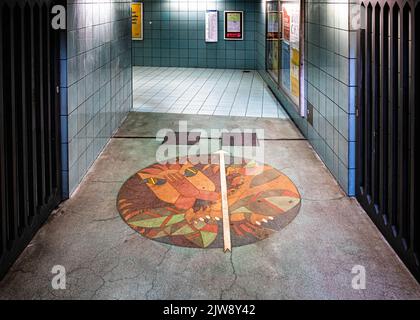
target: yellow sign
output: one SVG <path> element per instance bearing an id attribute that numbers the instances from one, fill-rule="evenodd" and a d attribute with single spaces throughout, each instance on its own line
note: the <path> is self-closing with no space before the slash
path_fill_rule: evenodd
<path id="1" fill-rule="evenodd" d="M 131 4 L 132 10 L 132 39 L 135 40 L 143 40 L 143 3 L 137 2 L 135 2 Z"/>
<path id="2" fill-rule="evenodd" d="M 290 67 L 291 67 L 290 71 L 291 85 L 291 91 L 292 95 L 298 98 L 299 97 L 300 89 L 299 81 L 300 75 L 299 76 L 300 64 L 300 57 L 299 50 L 295 48 L 292 48 L 291 61 Z"/>

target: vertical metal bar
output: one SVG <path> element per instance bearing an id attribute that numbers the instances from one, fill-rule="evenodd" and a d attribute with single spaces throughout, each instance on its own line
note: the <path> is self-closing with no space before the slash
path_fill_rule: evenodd
<path id="1" fill-rule="evenodd" d="M 24 31 L 24 12 L 22 7 L 22 3 L 17 3 L 14 9 L 14 26 L 15 30 L 14 39 L 14 51 L 16 64 L 15 71 L 15 94 L 16 106 L 15 121 L 13 124 L 16 129 L 16 139 L 19 143 L 17 145 L 17 157 L 16 168 L 18 179 L 18 185 L 17 187 L 19 191 L 17 198 L 19 205 L 17 219 L 18 217 L 18 229 L 19 237 L 22 235 L 26 227 L 27 217 L 27 176 L 26 137 L 25 88 L 24 48 L 25 48 L 23 33 Z"/>
<path id="2" fill-rule="evenodd" d="M 43 26 L 45 38 L 43 43 L 44 47 L 44 58 L 46 63 L 44 65 L 44 82 L 45 80 L 44 89 L 44 119 L 45 123 L 44 127 L 45 131 L 44 137 L 45 159 L 45 181 L 46 185 L 45 188 L 46 192 L 45 203 L 48 203 L 51 197 L 52 189 L 52 176 L 51 155 L 52 149 L 51 126 L 52 108 L 51 110 L 52 100 L 51 96 L 52 92 L 52 88 L 51 63 L 52 65 L 51 56 L 51 49 L 49 17 L 49 8 L 45 3 L 42 8 L 43 15 Z"/>
<path id="3" fill-rule="evenodd" d="M 9 216 L 9 227 L 10 233 L 9 244 L 9 248 L 12 248 L 13 243 L 18 237 L 18 230 L 19 210 L 20 206 L 19 201 L 19 192 L 20 192 L 18 184 L 19 177 L 18 176 L 18 135 L 16 126 L 17 120 L 16 111 L 18 107 L 17 103 L 16 84 L 16 73 L 17 65 L 20 61 L 16 62 L 15 55 L 15 18 L 14 11 L 11 7 L 10 14 L 10 39 L 9 44 L 10 66 L 10 87 L 11 103 L 9 107 L 11 116 L 10 121 L 10 125 L 11 133 L 10 137 L 11 151 L 10 157 L 11 161 L 10 165 L 11 173 L 11 188 L 10 201 L 11 201 L 8 214 Z"/>
<path id="4" fill-rule="evenodd" d="M 408 101 L 409 105 L 408 109 L 409 117 L 409 153 L 408 174 L 409 182 L 408 180 L 409 203 L 409 234 L 410 242 L 409 246 L 415 253 L 417 242 L 416 232 L 419 232 L 417 223 L 415 202 L 416 194 L 415 195 L 416 187 L 416 134 L 416 95 L 415 91 L 416 81 L 415 77 L 417 65 L 415 59 L 419 57 L 416 56 L 416 44 L 415 40 L 418 40 L 418 30 L 415 21 L 417 10 L 416 8 L 412 8 L 409 21 L 410 35 L 410 42 L 411 46 L 409 48 L 410 61 L 409 66 L 409 96 Z M 416 76 L 420 76 L 418 72 Z"/>
<path id="5" fill-rule="evenodd" d="M 380 8 L 378 3 L 374 8 L 372 14 L 372 39 L 371 37 L 372 45 L 372 94 L 370 95 L 372 112 L 371 110 L 372 143 L 371 174 L 372 203 L 376 214 L 378 214 L 379 186 L 379 152 L 380 154 L 379 136 L 380 100 L 380 36 Z"/>
<path id="6" fill-rule="evenodd" d="M 419 205 L 420 201 L 418 196 L 419 192 L 419 184 L 420 174 L 416 164 L 420 163 L 420 159 L 419 155 L 420 149 L 420 137 L 419 130 L 414 128 L 420 128 L 420 117 L 416 106 L 419 106 L 420 102 L 420 53 L 420 7 L 418 4 L 415 9 L 412 21 L 414 25 L 413 30 L 413 74 L 412 72 L 413 80 L 413 96 L 414 100 L 411 104 L 412 113 L 412 148 L 411 175 L 411 187 L 410 189 L 411 203 L 412 235 L 412 244 L 414 253 L 416 256 L 418 262 L 420 258 L 420 251 L 419 253 L 420 245 L 420 218 L 418 213 L 420 209 Z"/>
<path id="7" fill-rule="evenodd" d="M 360 8 L 361 12 L 361 26 L 358 35 L 358 61 L 359 59 L 358 70 L 359 77 L 358 82 L 358 95 L 357 99 L 358 103 L 357 110 L 357 138 L 358 144 L 357 151 L 358 149 L 357 160 L 357 191 L 360 196 L 365 197 L 366 192 L 365 185 L 365 130 L 364 132 L 365 126 L 365 82 L 366 76 L 365 72 L 366 68 L 365 66 L 366 62 L 366 49 L 365 45 L 366 39 L 366 7 L 362 4 Z"/>
<path id="8" fill-rule="evenodd" d="M 10 158 L 12 154 L 11 146 L 9 142 L 11 130 L 10 125 L 11 120 L 10 117 L 10 109 L 6 107 L 11 105 L 11 99 L 10 94 L 11 90 L 10 85 L 10 53 L 9 49 L 10 41 L 10 9 L 8 4 L 4 4 L 1 20 L 2 26 L 0 30 L 2 34 L 3 56 L 3 72 L 2 76 L 3 80 L 3 106 L 4 104 L 3 113 L 3 131 L 4 135 L 3 137 L 4 143 L 2 155 L 4 159 L 4 164 L 3 168 L 4 172 L 5 187 L 4 192 L 4 218 L 6 251 L 9 250 L 9 240 L 12 236 L 10 231 L 13 227 L 13 218 L 10 222 L 10 214 L 12 202 L 10 198 L 11 190 L 13 186 L 11 182 L 11 177 Z"/>
<path id="9" fill-rule="evenodd" d="M 32 9 L 29 3 L 26 3 L 24 10 L 24 32 L 23 36 L 24 48 L 24 62 L 25 76 L 24 80 L 25 104 L 25 128 L 26 150 L 26 160 L 27 168 L 26 173 L 27 189 L 27 213 L 26 222 L 28 227 L 31 225 L 33 216 L 35 211 L 36 186 L 34 184 L 34 169 L 37 165 L 34 165 L 34 140 L 35 136 L 33 132 L 33 110 L 34 106 L 33 101 L 33 54 L 32 56 L 33 48 L 33 31 L 32 24 L 33 26 Z"/>
<path id="10" fill-rule="evenodd" d="M 53 198 L 56 194 L 57 190 L 57 140 L 60 136 L 57 133 L 57 126 L 60 121 L 59 119 L 57 123 L 57 111 L 61 110 L 59 109 L 59 90 L 57 90 L 60 86 L 57 75 L 59 71 L 59 66 L 60 66 L 58 57 L 59 57 L 60 43 L 57 38 L 59 31 L 53 30 L 49 25 L 50 31 L 50 55 L 51 67 L 50 71 L 51 79 L 51 90 L 50 94 L 51 98 L 50 117 L 51 126 L 50 128 L 51 146 L 50 159 L 51 171 L 51 191 Z"/>
<path id="11" fill-rule="evenodd" d="M 398 32 L 399 28 L 400 12 L 397 6 L 392 9 L 391 19 L 390 23 L 391 27 L 390 41 L 391 45 L 390 86 L 389 135 L 389 147 L 390 151 L 389 164 L 389 181 L 388 198 L 389 218 L 394 236 L 397 236 L 398 232 L 397 210 L 398 206 L 397 200 L 398 196 L 398 163 L 397 159 L 398 151 L 398 122 L 399 86 L 398 74 L 399 70 L 399 36 Z"/>
<path id="12" fill-rule="evenodd" d="M 23 190 L 23 202 L 22 207 L 24 214 L 23 219 L 23 223 L 26 229 L 28 227 L 29 205 L 29 185 L 28 172 L 29 162 L 28 138 L 27 115 L 28 105 L 31 106 L 31 99 L 30 82 L 27 80 L 30 79 L 30 63 L 28 69 L 28 57 L 30 59 L 30 45 L 26 41 L 26 33 L 30 30 L 30 26 L 26 18 L 26 13 L 29 8 L 27 2 L 23 7 L 21 13 L 21 32 L 20 37 L 22 52 L 21 57 L 22 75 L 21 73 L 22 91 L 22 120 L 21 118 L 22 125 L 21 129 L 22 143 L 21 142 L 22 150 L 22 162 L 23 168 L 22 167 L 23 176 L 22 182 Z"/>
<path id="13" fill-rule="evenodd" d="M 365 194 L 369 203 L 371 203 L 371 194 L 372 172 L 371 168 L 372 164 L 371 158 L 372 150 L 372 135 L 371 120 L 372 104 L 371 106 L 372 98 L 372 35 L 372 6 L 369 4 L 366 11 L 366 28 L 365 41 L 366 45 L 365 58 L 365 90 L 364 119 L 365 128 L 364 129 L 365 148 L 364 155 L 364 165 L 365 175 L 364 179 L 365 185 Z"/>
<path id="14" fill-rule="evenodd" d="M 380 105 L 380 133 L 379 137 L 380 153 L 379 160 L 380 158 L 379 166 L 379 187 L 378 191 L 379 195 L 379 204 L 381 213 L 385 224 L 389 223 L 387 214 L 388 210 L 387 203 L 388 175 L 388 115 L 389 93 L 388 95 L 389 85 L 388 83 L 389 79 L 389 8 L 387 4 L 385 4 L 382 11 L 381 20 L 381 80 L 382 78 L 380 90 L 381 94 Z"/>
<path id="15" fill-rule="evenodd" d="M 32 162 L 30 166 L 30 174 L 32 178 L 32 206 L 29 218 L 31 224 L 36 214 L 39 206 L 41 206 L 38 200 L 38 193 L 41 192 L 39 186 L 37 169 L 39 164 L 37 149 L 37 110 L 39 107 L 39 83 L 37 78 L 39 74 L 39 61 L 38 63 L 39 55 L 39 30 L 37 27 L 39 24 L 39 8 L 37 3 L 31 6 L 31 32 L 30 36 L 31 54 L 31 81 L 32 105 L 30 109 L 30 118 L 28 118 L 28 125 L 30 132 L 30 145 L 32 146 L 30 154 L 31 154 L 30 158 Z"/>
<path id="16" fill-rule="evenodd" d="M 37 85 L 38 103 L 37 107 L 35 111 L 37 119 L 37 155 L 38 163 L 37 161 L 38 183 L 38 210 L 41 210 L 46 198 L 45 175 L 46 170 L 45 167 L 44 129 L 45 125 L 44 120 L 44 106 L 45 102 L 44 91 L 45 82 L 43 70 L 44 70 L 44 55 L 43 44 L 45 35 L 43 33 L 42 10 L 42 6 L 39 7 L 38 25 L 33 26 L 38 29 L 39 34 L 38 45 L 39 52 L 38 61 L 35 62 L 38 66 L 36 74 L 37 78 L 36 81 L 40 83 Z"/>
<path id="17" fill-rule="evenodd" d="M 4 47 L 3 38 L 3 5 L 0 5 L 0 27 L 1 25 L 0 32 L 0 263 L 3 256 L 6 251 L 6 244 L 7 240 L 6 235 L 7 234 L 6 227 L 6 220 L 7 222 L 6 213 L 7 208 L 6 205 L 6 186 L 5 155 L 5 135 L 4 131 L 5 127 L 4 122 L 4 108 L 3 89 L 4 91 L 3 82 L 3 76 L 4 72 L 3 67 L 3 51 Z"/>
<path id="18" fill-rule="evenodd" d="M 408 110 L 409 82 L 408 76 L 409 58 L 408 44 L 409 31 L 408 26 L 409 11 L 406 6 L 401 13 L 400 26 L 400 50 L 401 54 L 400 61 L 400 93 L 399 108 L 398 153 L 398 214 L 399 234 L 402 238 L 402 244 L 406 250 L 408 247 L 407 241 L 408 233 L 408 224 L 407 217 L 409 216 L 408 209 L 409 196 L 407 187 L 408 185 L 408 168 L 407 164 L 408 156 L 408 117 L 409 119 Z"/>

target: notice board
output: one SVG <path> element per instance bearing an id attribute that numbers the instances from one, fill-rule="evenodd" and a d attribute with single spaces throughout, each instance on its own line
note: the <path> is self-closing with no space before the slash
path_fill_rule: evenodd
<path id="1" fill-rule="evenodd" d="M 225 11 L 224 14 L 224 23 L 225 27 L 224 32 L 225 36 L 225 40 L 243 40 L 243 11 Z"/>
<path id="2" fill-rule="evenodd" d="M 208 42 L 218 42 L 218 11 L 216 10 L 209 10 L 206 12 L 205 19 L 205 41 Z"/>

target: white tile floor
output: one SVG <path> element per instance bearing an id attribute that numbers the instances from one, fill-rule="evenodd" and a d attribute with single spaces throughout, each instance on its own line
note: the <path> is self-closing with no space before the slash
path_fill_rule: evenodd
<path id="1" fill-rule="evenodd" d="M 189 114 L 220 115 L 278 118 L 288 119 L 288 115 L 270 91 L 257 71 L 246 73 L 241 70 L 221 69 L 151 67 L 133 67 L 133 111 L 146 112 L 177 113 Z"/>

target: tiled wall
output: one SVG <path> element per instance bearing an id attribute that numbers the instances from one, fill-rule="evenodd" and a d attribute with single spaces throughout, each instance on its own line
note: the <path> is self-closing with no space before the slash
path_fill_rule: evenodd
<path id="1" fill-rule="evenodd" d="M 313 126 L 308 126 L 308 137 L 316 150 L 341 185 L 349 194 L 354 195 L 355 191 L 355 114 L 356 80 L 356 23 L 351 17 L 358 12 L 351 13 L 357 6 L 348 2 L 338 1 L 325 2 L 320 0 L 315 0 L 307 3 L 305 54 L 305 63 L 306 67 L 305 78 L 308 105 L 313 105 Z"/>
<path id="2" fill-rule="evenodd" d="M 255 10 L 258 3 L 254 0 L 215 0 L 211 1 L 201 0 L 143 0 L 144 6 L 144 41 L 133 41 L 133 55 L 134 65 L 143 66 L 201 67 L 221 68 L 255 69 L 255 41 L 256 15 Z M 223 10 L 237 10 L 245 12 L 244 21 L 244 41 L 224 41 L 224 19 Z M 219 41 L 215 43 L 205 43 L 205 10 L 219 10 Z"/>
<path id="3" fill-rule="evenodd" d="M 63 79 L 62 88 L 63 105 L 62 116 L 63 135 L 62 139 L 64 196 L 71 194 L 80 182 L 111 136 L 132 106 L 131 38 L 131 10 L 129 1 L 119 0 L 67 0 L 67 79 Z"/>
<path id="4" fill-rule="evenodd" d="M 356 84 L 356 32 L 359 15 L 356 5 L 345 0 L 330 1 L 316 0 L 306 0 L 305 40 L 305 102 L 309 108 L 313 110 L 313 124 L 308 123 L 307 118 L 300 117 L 290 100 L 279 90 L 265 71 L 264 55 L 265 51 L 264 31 L 265 21 L 265 7 L 264 0 L 260 2 L 257 18 L 257 65 L 260 73 L 282 103 L 302 132 L 308 139 L 341 186 L 350 195 L 355 195 L 355 106 Z"/>

